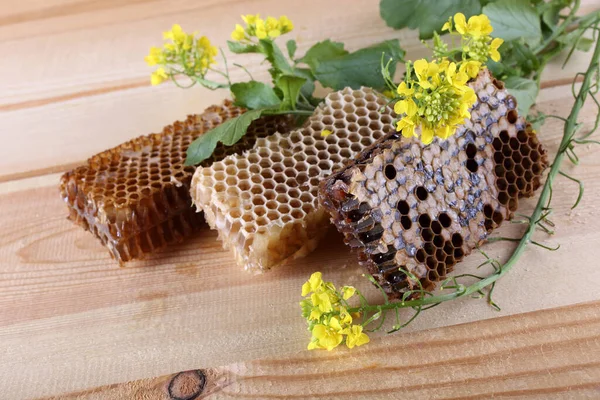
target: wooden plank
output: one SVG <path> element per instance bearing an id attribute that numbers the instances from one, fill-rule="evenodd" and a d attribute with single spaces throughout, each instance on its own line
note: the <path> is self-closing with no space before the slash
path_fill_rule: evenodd
<path id="1" fill-rule="evenodd" d="M 190 371 L 67 394 L 53 399 L 105 400 L 198 398 L 221 399 L 266 399 L 317 398 L 340 399 L 363 398 L 382 399 L 411 398 L 434 399 L 495 399 L 520 398 L 537 399 L 600 398 L 600 301 L 589 303 L 530 313 L 374 340 L 367 347 L 353 350 L 342 349 L 329 353 L 301 353 L 282 358 L 258 360 Z"/>
<path id="2" fill-rule="evenodd" d="M 101 385 L 162 375 L 177 371 L 249 361 L 258 358 L 281 358 L 304 352 L 308 336 L 298 310 L 299 292 L 302 283 L 313 271 L 320 270 L 336 284 L 353 284 L 364 290 L 372 301 L 378 301 L 378 295 L 360 275 L 362 271 L 337 234 L 331 231 L 317 251 L 306 258 L 262 276 L 250 276 L 239 270 L 228 252 L 222 250 L 214 232 L 204 232 L 188 242 L 125 268 L 118 268 L 106 251 L 88 234 L 65 220 L 66 210 L 57 193 L 57 175 L 0 184 L 0 354 L 4 355 L 0 370 L 4 395 L 20 398 L 71 392 Z M 541 235 L 537 238 L 546 243 L 561 243 L 561 250 L 553 253 L 537 248 L 529 249 L 514 272 L 505 277 L 496 290 L 496 300 L 503 308 L 500 314 L 490 309 L 484 302 L 466 299 L 434 308 L 408 328 L 408 332 L 590 301 L 598 300 L 600 247 L 590 245 L 600 238 L 593 221 L 597 217 L 596 200 L 600 195 L 598 148 L 584 145 L 579 152 L 582 164 L 574 174 L 586 182 L 586 194 L 578 210 L 569 211 L 576 196 L 576 186 L 565 180 L 558 181 L 554 191 L 556 238 Z M 568 86 L 543 90 L 542 111 L 564 115 L 572 101 Z M 562 131 L 560 123 L 553 119 L 539 133 L 551 153 L 555 151 Z M 502 259 L 507 256 L 510 245 L 497 243 L 486 247 L 489 254 Z M 583 130 L 591 128 L 596 110 L 589 103 L 582 112 Z M 481 259 L 474 254 L 458 267 L 459 272 L 473 271 Z M 514 235 L 522 226 L 509 223 L 497 234 Z M 534 200 L 523 202 L 520 212 L 528 213 Z M 398 335 L 386 339 L 398 344 L 406 340 L 406 336 Z"/>
<path id="3" fill-rule="evenodd" d="M 139 135 L 159 131 L 162 127 L 221 100 L 228 95 L 225 91 L 211 92 L 198 89 L 184 91 L 169 85 L 153 88 L 149 86 L 149 69 L 142 60 L 149 47 L 160 43 L 161 32 L 176 22 L 191 30 L 197 27 L 217 43 L 224 44 L 240 14 L 254 11 L 266 14 L 289 14 L 298 28 L 289 36 L 299 39 L 299 55 L 317 41 L 329 38 L 344 41 L 351 50 L 386 39 L 399 38 L 409 57 L 415 59 L 428 54 L 428 50 L 418 40 L 414 31 L 393 31 L 380 19 L 377 0 L 347 2 L 342 0 L 325 2 L 312 0 L 300 3 L 263 0 L 249 4 L 241 1 L 174 2 L 138 0 L 124 3 L 111 0 L 83 2 L 53 0 L 40 12 L 37 3 L 17 7 L 0 20 L 0 53 L 6 55 L 0 65 L 0 132 L 13 132 L 11 141 L 0 148 L 0 181 L 65 170 L 95 153 Z M 544 77 L 546 85 L 560 84 L 572 77 L 589 58 L 589 54 L 576 52 L 572 62 L 562 71 L 560 60 L 547 67 Z M 257 79 L 267 79 L 260 57 L 230 56 L 230 62 L 243 61 Z M 584 10 L 598 9 L 600 5 L 592 0 L 585 0 Z M 244 72 L 234 68 L 232 78 L 245 79 Z M 319 19 L 309 10 L 319 9 Z"/>

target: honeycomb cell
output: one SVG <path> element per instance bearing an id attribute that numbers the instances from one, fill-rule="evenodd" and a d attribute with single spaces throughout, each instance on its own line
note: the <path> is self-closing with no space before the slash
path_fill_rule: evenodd
<path id="1" fill-rule="evenodd" d="M 444 141 L 436 139 L 426 147 L 418 139 L 406 138 L 390 130 L 377 144 L 355 157 L 343 168 L 335 172 L 320 184 L 319 199 L 337 228 L 358 252 L 359 263 L 366 267 L 391 298 L 400 298 L 404 291 L 415 288 L 415 282 L 407 280 L 390 282 L 389 277 L 394 268 L 406 268 L 417 277 L 427 290 L 453 270 L 455 264 L 459 262 L 505 220 L 511 218 L 518 205 L 519 198 L 532 195 L 540 184 L 541 173 L 547 165 L 546 155 L 535 134 L 524 119 L 518 116 L 515 99 L 506 92 L 502 83 L 493 79 L 487 70 L 483 70 L 477 78 L 469 83 L 479 98 L 471 110 L 471 119 L 458 129 L 455 135 Z M 385 275 L 380 272 L 379 255 L 386 243 L 394 242 L 395 252 L 394 259 L 385 261 Z"/>
<path id="2" fill-rule="evenodd" d="M 261 271 L 274 267 L 290 259 L 302 256 L 313 250 L 328 228 L 328 214 L 317 204 L 318 184 L 334 170 L 341 168 L 346 161 L 353 158 L 378 138 L 393 131 L 393 111 L 388 107 L 386 98 L 367 88 L 357 90 L 347 89 L 329 94 L 302 128 L 288 132 L 283 131 L 267 138 L 259 138 L 252 149 L 243 154 L 227 157 L 221 161 L 197 169 L 193 179 L 191 192 L 193 200 L 199 210 L 203 210 L 210 227 L 218 230 L 226 248 L 231 248 L 238 263 L 248 270 Z M 258 174 L 264 178 L 263 187 L 272 179 L 275 185 L 270 187 L 276 194 L 278 217 L 267 211 L 265 225 L 235 232 L 229 229 L 239 218 L 222 199 L 227 190 L 227 179 L 235 173 L 237 177 L 246 169 L 239 166 L 242 160 L 252 169 L 250 175 Z M 382 241 L 383 228 L 381 223 L 373 221 L 362 221 L 360 236 L 365 242 Z M 264 190 L 256 183 L 257 191 L 251 190 L 247 201 L 252 207 L 243 209 L 244 214 L 251 213 L 256 201 Z M 347 214 L 347 220 L 362 219 L 360 201 L 353 210 Z M 217 175 L 222 172 L 225 176 L 221 187 L 213 184 Z M 386 170 L 389 176 L 398 175 L 394 165 L 390 162 L 391 169 Z M 326 138 L 320 137 L 323 129 L 330 129 L 333 133 Z M 237 167 L 237 172 L 225 168 L 232 161 Z M 408 216 L 406 223 L 413 224 Z"/>
<path id="3" fill-rule="evenodd" d="M 187 147 L 197 137 L 228 119 L 238 115 L 243 111 L 227 100 L 223 105 L 210 107 L 201 114 L 189 116 L 185 121 L 179 121 L 164 128 L 161 133 L 142 136 L 91 157 L 85 164 L 61 176 L 60 192 L 69 209 L 69 219 L 91 232 L 109 249 L 111 256 L 121 263 L 126 262 L 180 241 L 192 234 L 204 225 L 202 216 L 192 208 L 189 189 L 194 169 L 183 165 Z M 249 133 L 233 146 L 229 147 L 219 145 L 211 158 L 202 163 L 206 166 L 231 154 L 236 154 L 252 147 L 258 138 L 262 138 L 276 132 L 289 130 L 293 126 L 291 117 L 269 117 L 258 120 L 250 126 Z M 208 178 L 213 186 L 225 187 L 232 182 L 227 180 L 227 173 L 224 167 Z M 237 167 L 228 165 L 227 169 Z"/>

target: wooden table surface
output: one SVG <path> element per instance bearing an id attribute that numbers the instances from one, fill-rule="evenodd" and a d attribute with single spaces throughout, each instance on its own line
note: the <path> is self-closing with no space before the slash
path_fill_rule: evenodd
<path id="1" fill-rule="evenodd" d="M 209 36 L 214 42 L 224 44 L 241 13 L 287 14 L 297 26 L 293 33 L 302 54 L 313 42 L 331 37 L 354 49 L 385 39 L 399 38 L 410 59 L 426 54 L 414 32 L 388 29 L 379 17 L 378 0 L 229 1 L 106 0 L 0 0 L 0 268 L 0 398 L 14 399 L 50 396 L 108 399 L 187 397 L 246 398 L 326 397 L 331 398 L 438 398 L 600 398 L 600 210 L 600 167 L 598 147 L 587 146 L 580 148 L 581 167 L 565 169 L 585 181 L 585 196 L 578 209 L 570 210 L 578 189 L 572 182 L 559 178 L 554 189 L 556 236 L 538 235 L 538 241 L 562 246 L 556 253 L 529 247 L 516 268 L 497 285 L 496 299 L 503 311 L 493 311 L 481 300 L 463 299 L 434 308 L 400 334 L 375 334 L 370 344 L 354 351 L 306 352 L 309 336 L 298 308 L 301 283 L 316 269 L 338 284 L 352 284 L 378 298 L 337 233 L 331 232 L 313 255 L 261 276 L 250 276 L 239 269 L 208 228 L 190 241 L 120 269 L 94 237 L 66 221 L 66 208 L 57 194 L 58 176 L 95 153 L 139 135 L 149 133 L 225 98 L 226 91 L 182 90 L 168 84 L 152 88 L 143 58 L 150 46 L 161 43 L 161 33 L 175 23 Z M 558 61 L 547 68 L 537 106 L 544 112 L 566 115 L 573 101 L 569 91 L 572 77 L 586 66 L 590 54 L 578 53 L 564 71 Z M 539 134 L 553 156 L 563 131 L 560 122 L 550 121 Z M 257 79 L 267 78 L 258 57 L 230 57 L 244 63 Z M 485 248 L 493 257 L 507 258 L 511 246 L 497 242 Z M 596 110 L 588 103 L 580 116 L 586 130 L 592 126 Z M 458 267 L 459 272 L 472 270 L 481 260 L 474 254 Z M 583 12 L 600 8 L 599 0 L 584 0 Z M 521 226 L 508 224 L 498 234 L 518 233 Z M 524 201 L 521 212 L 530 212 L 535 200 Z M 244 78 L 235 70 L 233 79 Z"/>

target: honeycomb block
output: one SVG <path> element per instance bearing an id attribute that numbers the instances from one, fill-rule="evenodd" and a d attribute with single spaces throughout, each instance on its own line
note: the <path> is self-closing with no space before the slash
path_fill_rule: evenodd
<path id="1" fill-rule="evenodd" d="M 221 106 L 213 106 L 205 110 L 203 114 L 190 116 L 185 120 L 166 127 L 161 133 L 142 136 L 91 157 L 86 164 L 64 174 L 61 179 L 60 188 L 61 196 L 68 206 L 70 219 L 93 233 L 109 250 L 113 258 L 122 263 L 182 240 L 203 225 L 202 215 L 196 213 L 191 203 L 189 189 L 194 167 L 184 167 L 187 148 L 195 138 L 226 120 L 241 114 L 244 110 L 227 101 Z M 252 147 L 257 139 L 273 133 L 278 130 L 285 131 L 291 128 L 292 120 L 288 117 L 268 117 L 255 122 L 249 129 L 249 134 L 232 147 L 218 146 L 211 159 L 205 161 L 202 165 L 209 165 L 215 161 Z"/>
<path id="2" fill-rule="evenodd" d="M 445 141 L 437 140 L 425 147 L 418 139 L 405 139 L 394 132 L 389 134 L 346 166 L 323 181 L 319 190 L 320 201 L 330 214 L 337 229 L 344 234 L 346 243 L 358 251 L 359 262 L 376 278 L 389 296 L 399 298 L 406 290 L 418 288 L 418 283 L 409 279 L 400 269 L 410 272 L 419 278 L 424 290 L 433 290 L 436 282 L 444 279 L 458 262 L 486 239 L 489 233 L 512 215 L 518 206 L 518 198 L 531 196 L 540 185 L 541 174 L 547 166 L 547 156 L 531 127 L 516 113 L 516 100 L 505 91 L 502 82 L 494 80 L 486 68 L 470 85 L 476 92 L 478 99 L 471 111 L 471 119 L 458 129 L 455 135 Z"/>
<path id="3" fill-rule="evenodd" d="M 198 168 L 192 180 L 192 197 L 199 210 L 203 210 L 207 221 L 213 229 L 217 229 L 225 247 L 232 249 L 238 263 L 251 271 L 262 271 L 278 265 L 290 259 L 303 256 L 313 250 L 329 226 L 327 212 L 319 207 L 317 198 L 319 182 L 332 172 L 385 134 L 394 130 L 392 110 L 386 106 L 387 100 L 370 89 L 358 90 L 347 89 L 330 94 L 307 121 L 304 127 L 286 134 L 278 133 L 267 138 L 258 139 L 253 149 L 242 155 L 229 156 L 209 167 Z M 326 128 L 334 133 L 323 139 L 320 133 Z"/>

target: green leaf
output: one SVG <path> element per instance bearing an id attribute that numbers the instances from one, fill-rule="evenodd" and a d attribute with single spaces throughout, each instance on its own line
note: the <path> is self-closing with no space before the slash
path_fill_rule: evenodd
<path id="1" fill-rule="evenodd" d="M 264 83 L 256 81 L 249 81 L 251 82 L 236 83 L 231 85 L 230 89 L 234 97 L 236 105 L 250 109 L 255 109 L 273 107 L 278 106 L 281 102 L 280 98 L 275 93 L 272 87 Z"/>
<path id="2" fill-rule="evenodd" d="M 448 18 L 458 12 L 462 12 L 467 18 L 475 14 L 479 14 L 481 10 L 481 6 L 479 0 L 380 0 L 380 14 L 388 26 L 397 29 L 401 29 L 405 27 L 413 29 L 419 29 L 419 34 L 421 39 L 428 39 L 432 37 L 434 31 L 439 31 Z"/>
<path id="3" fill-rule="evenodd" d="M 289 57 L 293 60 L 297 49 L 297 45 L 295 40 L 288 40 L 286 44 L 287 49 Z"/>
<path id="4" fill-rule="evenodd" d="M 264 39 L 260 40 L 260 44 L 262 51 L 265 55 L 267 59 L 272 65 L 273 68 L 270 69 L 271 77 L 272 75 L 274 82 L 282 74 L 293 75 L 293 69 L 288 62 L 286 58 L 277 45 L 273 41 Z"/>
<path id="5" fill-rule="evenodd" d="M 523 39 L 526 43 L 533 44 L 537 44 L 540 40 L 542 36 L 540 19 L 535 10 L 530 5 L 528 1 L 518 0 L 498 0 L 483 7 L 483 13 L 489 17 L 491 24 L 494 29 L 492 36 L 501 38 L 507 41 L 517 39 Z"/>
<path id="6" fill-rule="evenodd" d="M 188 149 L 185 164 L 187 166 L 196 165 L 209 158 L 213 153 L 218 142 L 222 142 L 225 145 L 230 146 L 236 143 L 246 133 L 249 126 L 254 120 L 260 118 L 265 109 L 259 109 L 255 110 L 250 110 L 239 116 L 228 120 L 202 135 L 192 142 Z"/>
<path id="7" fill-rule="evenodd" d="M 370 47 L 359 50 L 353 53 L 341 55 L 335 58 L 320 61 L 313 72 L 316 78 L 323 86 L 331 88 L 335 90 L 340 90 L 348 86 L 355 89 L 364 86 L 380 89 L 385 88 L 385 81 L 382 74 L 381 65 L 382 53 L 385 53 L 384 62 L 385 66 L 390 59 L 397 61 L 403 57 L 404 52 L 399 46 L 398 40 L 388 40 Z M 396 67 L 396 62 L 392 62 L 390 66 L 390 74 L 394 75 Z"/>
<path id="8" fill-rule="evenodd" d="M 195 77 L 196 81 L 203 86 L 211 90 L 213 90 L 221 88 L 227 88 L 230 86 L 227 84 L 221 83 L 210 80 L 204 79 L 205 78 Z"/>
<path id="9" fill-rule="evenodd" d="M 593 44 L 594 44 L 594 40 L 585 37 L 581 37 L 577 42 L 576 45 L 576 49 L 583 52 L 587 52 L 591 49 Z"/>
<path id="10" fill-rule="evenodd" d="M 542 21 L 549 30 L 554 31 L 558 25 L 559 19 L 559 14 L 563 7 L 562 5 L 550 5 L 542 12 Z"/>
<path id="11" fill-rule="evenodd" d="M 521 116 L 527 116 L 531 107 L 535 102 L 539 89 L 535 81 L 533 80 L 515 76 L 511 76 L 504 81 L 507 91 L 517 99 L 518 111 Z"/>
<path id="12" fill-rule="evenodd" d="M 557 42 L 563 44 L 568 48 L 574 46 L 577 50 L 586 52 L 590 50 L 594 42 L 592 39 L 581 36 L 581 30 L 575 30 L 560 36 L 556 38 Z"/>
<path id="13" fill-rule="evenodd" d="M 344 50 L 344 44 L 340 42 L 333 42 L 328 39 L 322 42 L 319 42 L 312 46 L 306 53 L 304 57 L 298 60 L 310 66 L 311 70 L 315 70 L 321 61 L 333 59 L 348 54 L 348 51 Z"/>
<path id="14" fill-rule="evenodd" d="M 246 44 L 238 42 L 231 41 L 227 41 L 228 47 L 230 51 L 237 54 L 250 53 L 261 53 L 260 48 L 258 45 L 252 44 Z"/>
<path id="15" fill-rule="evenodd" d="M 282 75 L 277 81 L 277 87 L 282 91 L 283 95 L 283 102 L 281 107 L 284 109 L 295 109 L 297 100 L 301 89 L 307 80 L 306 78 L 290 75 Z"/>

